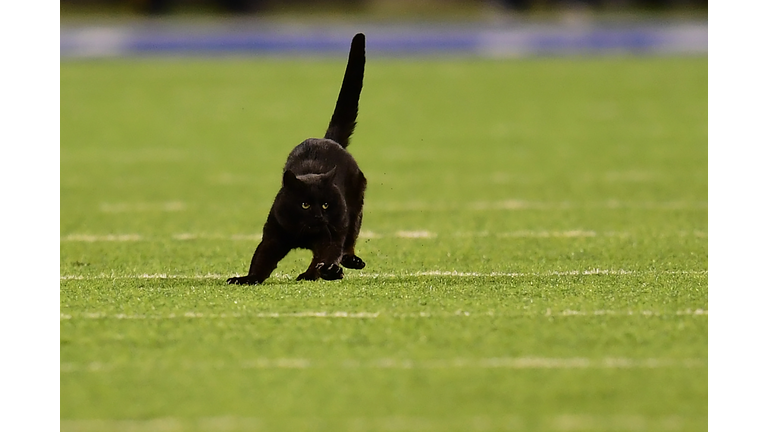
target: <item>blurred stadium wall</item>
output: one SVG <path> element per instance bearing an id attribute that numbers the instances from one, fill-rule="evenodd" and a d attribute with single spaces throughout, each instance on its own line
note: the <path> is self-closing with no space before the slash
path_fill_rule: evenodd
<path id="1" fill-rule="evenodd" d="M 243 55 L 308 56 L 346 56 L 350 35 L 364 30 L 368 37 L 368 50 L 372 56 L 428 56 L 437 55 L 495 57 L 543 55 L 623 54 L 706 55 L 708 48 L 707 2 L 688 0 L 324 0 L 61 0 L 60 53 L 62 58 L 139 56 L 204 56 Z M 291 19 L 270 19 L 276 15 Z M 648 13 L 650 6 L 657 10 Z"/>
<path id="2" fill-rule="evenodd" d="M 304 7 L 344 9 L 352 11 L 363 11 L 373 8 L 399 9 L 404 12 L 414 9 L 422 11 L 433 9 L 437 10 L 447 7 L 480 7 L 488 5 L 521 12 L 528 11 L 553 10 L 575 8 L 588 8 L 598 10 L 679 10 L 684 9 L 707 10 L 708 0 L 60 0 L 61 9 L 93 8 L 152 14 L 172 13 L 179 10 L 215 11 L 229 13 L 254 13 L 284 10 L 296 10 Z"/>

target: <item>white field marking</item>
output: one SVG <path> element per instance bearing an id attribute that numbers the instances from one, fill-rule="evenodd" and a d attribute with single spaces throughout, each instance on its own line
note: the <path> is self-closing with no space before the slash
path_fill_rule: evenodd
<path id="1" fill-rule="evenodd" d="M 434 417 L 393 415 L 380 417 L 361 417 L 337 418 L 329 423 L 329 419 L 312 417 L 270 418 L 240 417 L 231 416 L 194 418 L 180 418 L 168 417 L 138 420 L 110 419 L 60 419 L 60 432 L 171 432 L 194 431 L 239 432 L 246 431 L 268 431 L 276 429 L 299 430 L 315 430 L 319 424 L 331 424 L 339 431 L 365 431 L 374 432 L 460 430 L 478 432 L 501 431 L 522 431 L 532 429 L 531 421 L 517 415 L 489 416 L 448 416 Z M 543 424 L 544 429 L 558 432 L 597 431 L 648 431 L 671 432 L 691 429 L 697 419 L 674 415 L 653 417 L 644 415 L 621 414 L 613 415 L 600 415 L 571 413 L 536 418 L 535 422 Z"/>
<path id="2" fill-rule="evenodd" d="M 436 212 L 442 212 L 468 210 L 473 211 L 504 210 L 560 210 L 583 209 L 630 209 L 653 210 L 705 210 L 709 207 L 707 201 L 661 201 L 657 202 L 649 201 L 622 201 L 614 200 L 590 202 L 572 202 L 568 201 L 554 202 L 531 201 L 516 199 L 493 201 L 480 201 L 467 203 L 415 201 L 409 202 L 382 202 L 366 204 L 366 209 L 373 211 L 382 211 L 401 212 L 414 211 L 423 212 L 427 211 Z"/>
<path id="3" fill-rule="evenodd" d="M 443 202 L 433 203 L 424 201 L 404 202 L 376 203 L 368 204 L 365 208 L 374 211 L 448 211 L 471 210 L 475 211 L 498 210 L 542 210 L 559 209 L 563 210 L 580 208 L 615 209 L 676 210 L 707 209 L 709 204 L 705 201 L 669 201 L 655 202 L 610 200 L 597 202 L 544 202 L 513 199 L 494 201 L 482 201 L 467 203 L 459 203 Z M 179 201 L 170 201 L 157 203 L 138 202 L 128 203 L 101 203 L 99 207 L 100 211 L 108 213 L 147 212 L 169 212 L 184 211 L 188 207 L 186 203 Z"/>
<path id="4" fill-rule="evenodd" d="M 598 234 L 594 231 L 572 230 L 567 231 L 556 231 L 552 232 L 544 231 L 521 231 L 506 233 L 500 233 L 496 235 L 499 237 L 521 237 L 525 238 L 530 237 L 563 237 L 567 238 L 580 237 L 594 237 Z"/>
<path id="5" fill-rule="evenodd" d="M 628 237 L 632 235 L 627 232 L 612 232 L 599 233 L 589 230 L 546 231 L 519 230 L 521 231 L 490 233 L 489 231 L 469 232 L 457 232 L 452 235 L 455 237 L 488 237 L 493 236 L 499 238 L 566 238 L 603 236 L 610 237 Z"/>
<path id="6" fill-rule="evenodd" d="M 674 367 L 682 367 L 687 368 L 701 366 L 704 362 L 697 359 L 684 359 L 680 360 L 668 359 L 639 359 L 617 358 L 592 359 L 584 358 L 550 358 L 524 357 L 516 358 L 501 357 L 497 358 L 487 358 L 473 359 L 459 358 L 446 360 L 442 359 L 417 361 L 413 360 L 382 359 L 371 362 L 356 364 L 350 361 L 344 366 L 351 367 L 362 367 L 388 369 L 410 369 L 414 368 L 433 369 L 467 368 L 484 369 L 502 368 L 507 369 L 584 369 L 588 368 L 607 369 L 628 369 Z"/>
<path id="7" fill-rule="evenodd" d="M 608 310 L 596 310 L 588 311 L 567 309 L 553 312 L 549 307 L 544 312 L 538 311 L 522 311 L 502 313 L 493 311 L 475 312 L 460 310 L 454 311 L 401 313 L 397 312 L 351 312 L 341 311 L 331 312 L 323 311 L 281 312 L 233 313 L 200 313 L 196 312 L 172 313 L 164 315 L 120 314 L 109 314 L 102 312 L 86 312 L 76 315 L 60 313 L 60 320 L 85 319 L 149 320 L 183 319 L 188 318 L 213 319 L 238 318 L 333 318 L 372 319 L 381 317 L 404 318 L 439 318 L 491 316 L 497 317 L 540 316 L 551 317 L 606 316 L 642 316 L 646 317 L 675 315 L 708 316 L 708 310 L 700 309 L 688 309 L 671 312 L 644 310 L 628 310 L 624 311 Z"/>
<path id="8" fill-rule="evenodd" d="M 180 234 L 176 234 L 172 235 L 172 238 L 176 240 L 193 240 L 199 238 L 200 236 L 196 234 L 186 233 L 182 233 Z"/>
<path id="9" fill-rule="evenodd" d="M 625 270 L 609 270 L 591 269 L 593 270 L 556 271 L 541 273 L 521 273 L 491 272 L 487 273 L 471 272 L 443 271 L 429 271 L 412 273 L 400 276 L 412 277 L 435 276 L 466 277 L 526 277 L 549 276 L 566 276 L 589 275 L 623 275 L 638 274 L 638 272 Z M 369 276 L 364 273 L 360 273 L 358 277 L 399 277 L 395 274 L 391 275 L 371 275 Z"/>
<path id="10" fill-rule="evenodd" d="M 334 312 L 318 311 L 288 312 L 273 312 L 243 313 L 210 313 L 206 314 L 190 311 L 182 313 L 172 313 L 165 315 L 116 314 L 111 315 L 101 312 L 87 312 L 74 318 L 91 319 L 143 320 L 155 320 L 174 319 L 197 318 L 212 319 L 227 318 L 336 318 L 367 319 L 376 318 L 381 314 L 378 312 L 354 312 L 338 311 Z M 60 313 L 60 320 L 69 320 L 73 319 L 72 315 Z"/>
<path id="11" fill-rule="evenodd" d="M 348 427 L 337 430 L 374 432 L 379 431 L 393 432 L 400 431 L 431 431 L 458 430 L 471 432 L 496 431 L 522 431 L 527 429 L 521 417 L 513 415 L 504 415 L 495 417 L 487 416 L 457 417 L 451 416 L 444 416 L 437 418 L 405 416 L 375 417 L 358 417 L 345 420 Z M 293 430 L 307 430 L 312 429 L 294 427 Z M 319 423 L 316 421 L 308 424 L 314 425 Z"/>
<path id="12" fill-rule="evenodd" d="M 178 234 L 173 234 L 172 237 L 175 240 L 184 240 L 207 239 L 228 240 L 239 241 L 243 240 L 250 241 L 260 241 L 262 237 L 261 234 L 243 234 L 223 235 L 211 234 L 189 233 L 180 233 Z"/>
<path id="13" fill-rule="evenodd" d="M 507 232 L 500 232 L 492 233 L 488 231 L 480 231 L 456 232 L 450 235 L 454 237 L 485 237 L 508 238 L 573 238 L 596 237 L 613 237 L 628 238 L 633 236 L 633 233 L 624 231 L 611 231 L 599 232 L 591 230 L 573 229 L 575 230 L 553 231 L 549 231 L 541 230 L 537 231 L 529 230 L 523 230 Z M 654 235 L 653 238 L 660 238 L 674 236 L 684 237 L 688 236 L 703 237 L 707 237 L 707 233 L 695 230 L 693 231 L 680 231 L 672 235 Z M 637 234 L 638 238 L 643 234 Z M 388 237 L 386 235 L 378 237 Z"/>
<path id="14" fill-rule="evenodd" d="M 439 236 L 462 238 L 485 238 L 489 237 L 502 238 L 578 238 L 601 237 L 616 237 L 627 238 L 632 237 L 633 233 L 614 231 L 598 232 L 591 230 L 574 229 L 561 231 L 525 230 L 492 233 L 488 231 L 475 231 L 457 232 L 446 234 L 441 234 L 425 230 L 405 231 L 397 231 L 393 233 L 379 233 L 368 230 L 360 231 L 359 239 L 403 238 L 407 239 L 422 238 L 435 238 Z M 164 238 L 147 238 L 138 234 L 106 235 L 84 234 L 71 234 L 61 237 L 61 241 L 89 242 L 106 241 L 135 241 L 139 240 L 152 241 L 162 241 Z M 219 234 L 193 233 L 179 233 L 170 235 L 172 240 L 185 241 L 199 239 L 245 241 L 259 242 L 262 238 L 262 234 L 233 234 L 229 235 Z M 682 231 L 669 235 L 664 234 L 652 236 L 656 238 L 675 236 L 683 237 L 690 236 L 701 238 L 707 238 L 707 232 L 695 230 L 693 231 Z"/>
<path id="15" fill-rule="evenodd" d="M 489 201 L 466 203 L 436 202 L 417 201 L 409 202 L 403 202 L 375 203 L 366 205 L 366 209 L 374 211 L 390 211 L 394 212 L 415 211 L 421 212 L 428 211 L 435 211 L 439 212 L 469 210 L 475 211 L 492 210 L 515 210 L 538 209 L 565 209 L 574 207 L 573 203 L 563 202 L 538 202 L 519 200 L 504 200 L 502 201 Z"/>
<path id="16" fill-rule="evenodd" d="M 573 204 L 565 202 L 564 203 L 548 202 L 537 202 L 518 200 L 505 200 L 501 201 L 493 201 L 465 203 L 414 201 L 410 202 L 388 202 L 367 204 L 366 209 L 374 211 L 383 211 L 400 212 L 415 211 L 422 212 L 426 211 L 439 212 L 469 210 L 509 210 L 571 208 Z"/>
<path id="17" fill-rule="evenodd" d="M 360 278 L 383 279 L 418 277 L 457 277 L 461 278 L 482 277 L 535 277 L 568 276 L 615 275 L 667 275 L 672 274 L 708 276 L 708 270 L 694 271 L 644 271 L 591 269 L 589 270 L 555 271 L 538 273 L 494 272 L 483 273 L 475 272 L 442 271 L 438 270 L 407 273 L 346 273 L 344 278 L 353 279 Z M 226 279 L 234 275 L 213 274 L 197 275 L 178 275 L 159 273 L 155 274 L 121 275 L 109 275 L 105 274 L 93 275 L 61 275 L 59 280 L 97 280 L 108 279 L 112 280 L 127 279 Z M 273 274 L 269 279 L 293 279 L 294 275 L 284 274 Z M 233 276 L 240 276 L 238 273 Z"/>
<path id="18" fill-rule="evenodd" d="M 546 430 L 567 432 L 584 431 L 592 432 L 599 431 L 673 431 L 686 430 L 692 427 L 687 419 L 679 416 L 671 416 L 652 418 L 641 415 L 621 415 L 599 416 L 580 414 L 564 414 L 545 420 Z"/>
<path id="19" fill-rule="evenodd" d="M 195 275 L 174 275 L 164 274 L 149 274 L 127 275 L 110 275 L 102 274 L 93 276 L 71 275 L 65 275 L 60 277 L 61 280 L 90 280 L 111 279 L 115 280 L 122 279 L 221 279 L 227 277 L 227 276 L 217 274 Z"/>
<path id="20" fill-rule="evenodd" d="M 359 232 L 358 238 L 365 239 L 377 239 L 382 237 L 381 235 L 371 231 L 367 230 L 363 230 Z"/>
<path id="21" fill-rule="evenodd" d="M 491 272 L 487 273 L 469 272 L 445 271 L 429 271 L 404 274 L 373 274 L 359 273 L 356 277 L 369 277 L 373 278 L 382 277 L 389 277 L 393 278 L 402 277 L 448 276 L 451 277 L 537 277 L 560 276 L 617 275 L 635 275 L 668 274 L 703 275 L 709 274 L 707 270 L 699 271 L 637 271 L 618 269 L 620 270 L 589 269 L 589 270 L 557 271 L 538 273 L 521 273 Z"/>
<path id="22" fill-rule="evenodd" d="M 145 420 L 116 420 L 112 419 L 76 420 L 60 419 L 60 432 L 103 432 L 107 431 L 118 432 L 173 432 L 196 431 L 234 432 L 253 431 L 267 431 L 271 429 L 262 419 L 245 417 L 214 417 L 193 419 L 165 417 Z"/>
<path id="23" fill-rule="evenodd" d="M 261 358 L 230 363 L 221 361 L 212 362 L 184 361 L 175 365 L 156 363 L 106 363 L 102 362 L 78 363 L 60 363 L 60 373 L 85 372 L 107 372 L 115 369 L 138 368 L 147 369 L 168 367 L 186 369 L 229 369 L 233 368 L 248 369 L 335 369 L 339 368 L 346 369 L 647 369 L 670 368 L 692 368 L 707 367 L 706 359 L 665 359 L 649 358 L 645 359 L 613 358 L 591 359 L 587 358 L 501 357 L 474 358 L 429 359 L 423 360 L 386 358 L 365 360 L 357 359 L 347 359 L 337 363 L 301 358 L 281 358 L 273 359 Z"/>
<path id="24" fill-rule="evenodd" d="M 254 316 L 261 318 L 301 317 L 337 318 L 376 318 L 381 314 L 378 312 L 349 312 L 343 311 L 331 312 L 319 311 L 321 312 L 305 311 L 306 312 L 282 313 L 277 312 L 265 313 L 258 313 Z"/>
<path id="25" fill-rule="evenodd" d="M 183 211 L 187 207 L 185 203 L 177 201 L 170 201 L 172 202 L 154 203 L 101 203 L 100 208 L 101 212 L 112 213 L 139 212 L 149 212 L 153 211 L 168 212 Z"/>
<path id="26" fill-rule="evenodd" d="M 613 315 L 640 316 L 661 316 L 673 314 L 671 312 L 662 312 L 647 310 L 641 310 L 637 311 L 631 310 L 624 311 L 604 310 L 583 311 L 566 309 L 565 310 L 553 313 L 549 307 L 545 312 L 545 316 L 590 316 Z M 702 316 L 708 315 L 708 310 L 698 308 L 694 310 L 690 309 L 680 310 L 674 312 L 674 315 L 681 316 L 685 315 Z"/>
<path id="27" fill-rule="evenodd" d="M 687 310 L 679 311 L 678 310 L 677 315 L 708 315 L 708 310 L 700 309 L 690 310 L 692 309 L 685 309 Z"/>
<path id="28" fill-rule="evenodd" d="M 419 231 L 398 231 L 395 233 L 395 237 L 402 238 L 433 238 L 438 235 L 429 231 L 421 230 Z"/>
<path id="29" fill-rule="evenodd" d="M 87 242 L 103 242 L 116 241 L 120 242 L 139 241 L 143 239 L 141 235 L 137 234 L 101 235 L 79 234 L 71 234 L 60 239 L 62 241 Z"/>

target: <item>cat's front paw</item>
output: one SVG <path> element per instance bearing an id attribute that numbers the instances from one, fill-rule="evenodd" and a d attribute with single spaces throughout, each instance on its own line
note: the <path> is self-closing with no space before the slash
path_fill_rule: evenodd
<path id="1" fill-rule="evenodd" d="M 343 278 L 343 269 L 338 265 L 334 263 L 330 264 L 326 264 L 318 265 L 318 270 L 321 278 L 325 280 L 337 280 Z"/>
<path id="2" fill-rule="evenodd" d="M 244 276 L 240 277 L 232 277 L 226 280 L 227 284 L 246 285 L 255 285 L 259 283 L 256 279 L 249 276 Z"/>
<path id="3" fill-rule="evenodd" d="M 352 269 L 363 269 L 366 265 L 364 261 L 360 258 L 354 255 L 350 255 L 344 254 L 341 260 L 341 265 L 347 268 Z"/>
<path id="4" fill-rule="evenodd" d="M 299 275 L 296 280 L 299 281 L 305 280 L 312 281 L 317 280 L 319 277 L 318 271 L 314 269 L 311 271 L 307 271 Z"/>

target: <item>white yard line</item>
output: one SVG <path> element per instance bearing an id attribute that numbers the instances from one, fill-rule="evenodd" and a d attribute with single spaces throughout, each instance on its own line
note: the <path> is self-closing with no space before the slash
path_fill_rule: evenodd
<path id="1" fill-rule="evenodd" d="M 136 368 L 145 369 L 160 369 L 166 367 L 177 369 L 193 369 L 197 370 L 214 369 L 390 369 L 398 370 L 411 369 L 647 369 L 670 368 L 699 368 L 708 366 L 706 359 L 663 359 L 653 358 L 639 359 L 610 357 L 597 359 L 577 357 L 569 358 L 523 357 L 492 357 L 480 358 L 426 359 L 422 360 L 414 359 L 383 358 L 375 359 L 348 359 L 338 362 L 331 362 L 301 358 L 260 358 L 235 362 L 215 361 L 211 362 L 191 361 L 182 361 L 175 364 L 165 363 L 161 361 L 108 363 L 101 362 L 79 363 L 65 362 L 60 364 L 60 373 L 89 372 L 108 372 L 112 370 Z"/>
<path id="2" fill-rule="evenodd" d="M 621 232 L 613 231 L 599 232 L 591 230 L 574 229 L 570 230 L 555 231 L 539 230 L 522 230 L 506 232 L 472 231 L 464 231 L 449 233 L 441 233 L 425 230 L 400 230 L 389 233 L 376 232 L 365 230 L 360 233 L 359 239 L 384 239 L 389 238 L 412 239 L 433 239 L 438 237 L 471 238 L 497 238 L 501 239 L 512 238 L 578 238 L 611 237 L 629 238 L 634 235 L 629 232 Z M 101 234 L 73 233 L 59 238 L 63 242 L 102 242 L 125 241 L 162 241 L 166 240 L 185 241 L 202 239 L 207 240 L 222 240 L 259 242 L 262 237 L 259 233 L 242 234 L 175 233 L 167 237 L 153 237 L 134 233 L 124 234 Z M 672 237 L 690 237 L 707 238 L 707 232 L 695 230 L 692 231 L 681 231 L 673 234 L 657 235 L 653 238 Z"/>
<path id="3" fill-rule="evenodd" d="M 408 202 L 375 202 L 367 205 L 366 209 L 374 211 L 408 212 L 408 211 L 425 212 L 474 211 L 503 210 L 560 210 L 583 209 L 629 209 L 652 210 L 706 210 L 709 202 L 703 201 L 623 201 L 613 200 L 593 202 L 573 202 L 567 201 L 555 202 L 533 201 L 514 199 L 470 202 L 466 204 L 461 203 L 416 201 Z"/>
<path id="4" fill-rule="evenodd" d="M 78 234 L 71 234 L 59 239 L 64 242 L 111 242 L 115 241 L 120 242 L 135 241 L 139 241 L 143 239 L 142 235 L 136 234 L 124 234 L 114 235 L 110 234 L 106 235 Z"/>
<path id="5" fill-rule="evenodd" d="M 60 320 L 67 320 L 75 318 L 86 319 L 106 319 L 129 320 L 158 320 L 173 319 L 196 318 L 212 319 L 225 318 L 352 318 L 350 319 L 377 318 L 380 312 L 352 312 L 338 311 L 334 312 L 318 311 L 288 312 L 269 312 L 247 313 L 210 313 L 206 314 L 189 311 L 188 312 L 172 313 L 165 315 L 112 314 L 112 315 L 101 312 L 85 312 L 74 317 L 68 314 L 60 314 Z"/>
<path id="6" fill-rule="evenodd" d="M 439 202 L 417 201 L 395 202 L 373 202 L 366 205 L 366 209 L 373 211 L 391 211 L 402 212 L 406 211 L 431 212 L 462 211 L 515 210 L 559 210 L 582 209 L 633 209 L 656 210 L 706 210 L 708 206 L 708 201 L 625 201 L 613 200 L 589 202 L 553 201 L 536 201 L 517 199 L 505 199 L 507 200 L 480 201 L 464 203 L 458 202 Z M 127 202 L 103 203 L 99 204 L 99 211 L 107 213 L 160 212 L 174 212 L 187 210 L 188 206 L 185 202 L 176 200 L 164 202 Z M 264 212 L 268 211 L 268 207 L 264 207 Z"/>
<path id="7" fill-rule="evenodd" d="M 521 431 L 538 429 L 562 432 L 593 431 L 650 431 L 671 432 L 691 429 L 696 419 L 674 415 L 654 416 L 626 414 L 602 415 L 569 413 L 533 417 L 536 423 L 530 423 L 532 417 L 512 414 L 493 416 L 484 415 L 466 416 L 442 416 L 438 417 L 395 415 L 374 417 L 336 417 L 329 423 L 329 418 L 303 417 L 287 417 L 269 418 L 226 416 L 219 417 L 185 418 L 167 417 L 137 420 L 115 419 L 60 419 L 61 432 L 102 432 L 106 431 L 129 432 L 179 432 L 189 430 L 227 432 L 256 431 L 269 431 L 277 429 L 298 430 L 317 430 L 319 424 L 329 424 L 340 431 L 363 431 L 376 432 L 457 430 L 480 432 L 501 431 Z"/>
<path id="8" fill-rule="evenodd" d="M 574 230 L 570 230 L 568 231 L 556 231 L 552 232 L 546 231 L 520 231 L 505 233 L 499 233 L 495 235 L 498 237 L 508 237 L 531 238 L 564 237 L 562 238 L 585 237 L 594 237 L 598 235 L 595 231 Z"/>
<path id="9" fill-rule="evenodd" d="M 631 310 L 594 310 L 588 311 L 567 309 L 553 312 L 549 307 L 544 311 L 467 311 L 411 312 L 403 313 L 399 312 L 333 311 L 269 312 L 231 313 L 202 313 L 191 311 L 175 313 L 150 315 L 142 314 L 110 314 L 103 312 L 82 312 L 74 315 L 70 314 L 60 313 L 60 320 L 85 319 L 147 320 L 166 320 L 195 318 L 200 319 L 215 319 L 238 318 L 252 319 L 261 318 L 329 318 L 372 319 L 381 317 L 402 318 L 441 318 L 464 317 L 482 317 L 486 316 L 501 317 L 535 316 L 554 317 L 623 316 L 641 316 L 645 317 L 660 316 L 708 316 L 708 310 L 702 309 L 690 309 L 673 311 Z"/>
<path id="10" fill-rule="evenodd" d="M 537 273 L 497 272 L 465 272 L 436 270 L 405 273 L 368 273 L 362 272 L 356 273 L 350 272 L 345 274 L 345 278 L 352 279 L 359 278 L 384 279 L 433 277 L 456 277 L 460 278 L 489 277 L 495 278 L 570 276 L 612 275 L 616 276 L 631 275 L 669 275 L 674 274 L 707 276 L 708 270 L 694 271 L 676 270 L 647 271 L 591 269 L 587 270 L 555 271 Z M 211 274 L 199 275 L 178 275 L 159 273 L 153 274 L 121 275 L 109 275 L 105 274 L 93 275 L 61 275 L 59 280 L 90 280 L 113 279 L 223 279 L 238 275 Z M 269 277 L 273 279 L 293 279 L 294 276 L 286 274 L 276 274 Z"/>
<path id="11" fill-rule="evenodd" d="M 178 233 L 171 236 L 172 239 L 181 241 L 188 240 L 204 239 L 207 240 L 222 240 L 245 241 L 260 241 L 262 237 L 261 234 L 242 234 L 222 235 L 216 234 L 194 233 Z"/>
<path id="12" fill-rule="evenodd" d="M 195 275 L 179 275 L 159 274 L 155 274 L 120 275 L 109 275 L 103 274 L 87 276 L 79 275 L 66 275 L 60 276 L 60 280 L 91 280 L 112 279 L 116 280 L 121 279 L 219 279 L 231 277 L 217 274 Z M 274 277 L 280 277 L 279 275 Z"/>
<path id="13" fill-rule="evenodd" d="M 422 230 L 417 231 L 398 231 L 395 233 L 395 237 L 402 238 L 433 238 L 438 236 L 433 232 Z"/>

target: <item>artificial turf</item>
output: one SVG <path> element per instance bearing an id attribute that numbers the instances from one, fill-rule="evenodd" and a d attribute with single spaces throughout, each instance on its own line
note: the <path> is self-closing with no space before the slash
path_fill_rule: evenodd
<path id="1" fill-rule="evenodd" d="M 263 286 L 226 286 L 225 278 L 245 272 L 279 182 L 282 165 L 291 148 L 306 138 L 322 136 L 330 116 L 345 65 L 343 59 L 200 60 L 162 59 L 62 62 L 61 67 L 61 430 L 706 430 L 707 418 L 707 58 L 618 57 L 508 60 L 447 59 L 399 60 L 372 58 L 368 62 L 356 133 L 349 148 L 369 180 L 359 254 L 369 265 L 362 271 L 347 270 L 343 281 L 294 282 L 311 257 L 307 251 L 292 252 Z"/>

